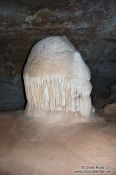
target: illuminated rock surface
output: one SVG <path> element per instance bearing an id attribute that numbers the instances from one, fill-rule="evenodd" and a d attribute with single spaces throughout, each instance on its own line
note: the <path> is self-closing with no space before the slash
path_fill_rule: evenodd
<path id="1" fill-rule="evenodd" d="M 81 56 L 74 46 L 70 42 L 66 37 L 55 36 L 53 37 L 49 37 L 38 42 L 32 49 L 28 57 L 24 70 L 24 81 L 27 100 L 26 112 L 30 115 L 34 115 L 41 110 L 55 111 L 76 112 L 80 112 L 80 114 L 86 117 L 90 116 L 93 111 L 93 108 L 91 104 L 91 100 L 90 95 L 92 87 L 90 81 L 90 72 L 88 67 L 83 60 Z"/>

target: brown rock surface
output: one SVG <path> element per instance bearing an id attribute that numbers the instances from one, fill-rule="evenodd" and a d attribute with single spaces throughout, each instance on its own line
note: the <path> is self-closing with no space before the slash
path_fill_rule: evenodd
<path id="1" fill-rule="evenodd" d="M 111 121 L 115 121 L 116 123 L 116 103 L 111 104 L 107 105 L 104 107 L 104 115 L 105 115 L 107 120 Z"/>
<path id="2" fill-rule="evenodd" d="M 77 175 L 78 173 L 85 174 L 85 172 L 89 175 L 97 175 L 99 172 L 99 175 L 116 175 L 116 129 L 115 124 L 111 124 L 103 122 L 95 123 L 78 123 L 74 122 L 75 120 L 69 118 L 66 120 L 58 121 L 54 123 L 49 123 L 50 117 L 54 118 L 53 117 L 53 113 L 50 115 L 42 118 L 46 118 L 46 120 L 32 119 L 27 119 L 22 117 L 23 114 L 14 112 L 15 113 L 2 113 L 0 116 L 0 174 L 3 175 L 38 175 Z"/>

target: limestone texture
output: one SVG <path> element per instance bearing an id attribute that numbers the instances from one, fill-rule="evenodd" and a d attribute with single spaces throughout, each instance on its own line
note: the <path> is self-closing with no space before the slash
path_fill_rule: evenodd
<path id="1" fill-rule="evenodd" d="M 90 81 L 90 72 L 88 67 L 85 63 L 80 54 L 73 45 L 68 39 L 67 37 L 63 36 L 51 36 L 53 37 L 48 37 L 40 41 L 35 44 L 30 53 L 28 57 L 27 62 L 24 69 L 24 80 L 25 88 L 27 99 L 27 103 L 26 110 L 30 115 L 34 115 L 41 110 L 56 111 L 75 112 L 79 112 L 83 116 L 90 116 L 93 111 L 93 109 L 90 96 L 92 88 Z"/>

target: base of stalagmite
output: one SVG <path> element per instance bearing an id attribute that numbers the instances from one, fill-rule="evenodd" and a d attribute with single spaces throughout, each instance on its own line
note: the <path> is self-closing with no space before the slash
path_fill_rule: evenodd
<path id="1" fill-rule="evenodd" d="M 82 123 L 99 122 L 104 121 L 104 119 L 99 117 L 98 116 L 96 113 L 90 114 L 92 115 L 84 116 L 82 115 L 78 112 L 68 112 L 54 111 L 36 110 L 38 111 L 34 110 L 33 112 L 29 112 L 29 111 L 25 109 L 24 113 L 24 117 L 26 118 L 30 118 L 30 119 L 39 121 L 40 122 L 42 121 L 43 123 L 50 124 L 54 124 L 63 123 L 61 124 L 65 125 L 73 123 Z"/>
<path id="2" fill-rule="evenodd" d="M 75 84 L 74 80 L 65 80 L 63 76 L 58 75 L 53 76 L 49 76 L 45 75 L 41 77 L 31 77 L 27 72 L 24 77 L 25 87 L 27 99 L 27 103 L 26 108 L 27 115 L 29 114 L 35 116 L 38 112 L 38 116 L 40 110 L 44 110 L 54 112 L 52 111 L 57 111 L 80 113 L 81 116 L 86 117 L 92 115 L 95 111 L 95 110 L 91 103 L 91 99 L 90 95 L 92 87 L 89 81 L 81 82 L 76 82 Z"/>
<path id="3" fill-rule="evenodd" d="M 94 173 L 99 171 L 99 175 L 114 175 L 116 174 L 116 135 L 116 128 L 114 124 L 109 124 L 104 122 L 80 123 L 76 122 L 75 119 L 68 114 L 63 117 L 67 119 L 66 121 L 60 120 L 54 121 L 52 120 L 54 113 L 41 113 L 44 117 L 34 118 L 24 117 L 22 113 L 4 113 L 0 115 L 0 175 L 78 175 L 80 170 L 82 175 L 98 175 L 98 173 Z M 49 119 L 46 121 L 47 117 Z M 55 115 L 58 115 L 57 112 Z M 58 119 L 59 117 L 55 117 Z"/>

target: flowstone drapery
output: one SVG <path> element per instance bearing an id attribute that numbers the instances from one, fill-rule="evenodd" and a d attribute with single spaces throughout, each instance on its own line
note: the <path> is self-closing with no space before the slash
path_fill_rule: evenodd
<path id="1" fill-rule="evenodd" d="M 90 81 L 90 72 L 88 67 L 83 60 L 81 56 L 74 46 L 70 42 L 65 36 L 52 36 L 42 40 L 37 43 L 32 49 L 27 60 L 24 70 L 24 80 L 25 88 L 27 99 L 27 103 L 25 111 L 29 114 L 33 116 L 35 112 L 39 113 L 40 110 L 74 112 L 79 112 L 83 116 L 90 116 L 94 109 L 91 103 L 90 95 L 92 87 Z"/>

